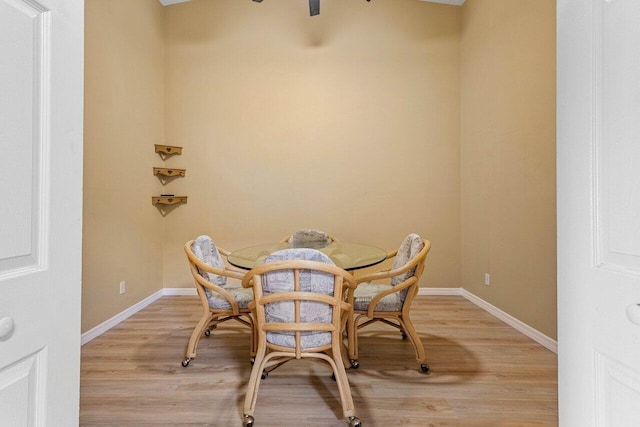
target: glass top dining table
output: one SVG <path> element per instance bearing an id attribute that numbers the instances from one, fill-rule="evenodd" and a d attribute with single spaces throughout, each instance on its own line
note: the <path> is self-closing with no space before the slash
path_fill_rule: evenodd
<path id="1" fill-rule="evenodd" d="M 337 266 L 346 270 L 355 270 L 371 266 L 380 263 L 386 259 L 386 251 L 377 247 L 365 244 L 335 241 L 321 247 L 306 246 L 316 249 L 330 257 Z M 260 264 L 270 254 L 279 250 L 294 248 L 289 242 L 279 242 L 277 243 L 263 244 L 240 249 L 231 252 L 227 258 L 229 263 L 239 268 L 246 269 L 250 269 Z"/>

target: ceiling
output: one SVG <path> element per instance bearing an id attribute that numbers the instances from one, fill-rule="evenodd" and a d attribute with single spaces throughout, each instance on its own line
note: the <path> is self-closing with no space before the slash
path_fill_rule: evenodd
<path id="1" fill-rule="evenodd" d="M 419 0 L 421 1 L 425 1 L 435 3 L 449 4 L 450 5 L 460 6 L 466 1 L 464 0 Z M 164 6 L 168 6 L 168 5 L 186 2 L 191 0 L 159 0 Z"/>

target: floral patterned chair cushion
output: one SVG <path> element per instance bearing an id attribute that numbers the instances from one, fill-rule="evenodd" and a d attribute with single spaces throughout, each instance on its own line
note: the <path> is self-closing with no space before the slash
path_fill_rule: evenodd
<path id="1" fill-rule="evenodd" d="M 201 235 L 193 242 L 192 249 L 193 253 L 201 260 L 205 263 L 213 267 L 221 269 L 225 268 L 224 263 L 213 240 L 209 236 Z M 222 286 L 226 285 L 226 277 L 207 272 L 208 271 L 201 271 L 198 269 L 201 276 L 210 282 L 217 285 Z"/>
<path id="2" fill-rule="evenodd" d="M 399 248 L 396 256 L 392 265 L 392 269 L 401 268 L 415 258 L 424 247 L 421 237 L 415 233 L 411 233 L 404 239 Z M 415 274 L 415 268 L 392 278 L 390 284 L 393 286 L 403 282 Z M 407 288 L 399 293 L 401 302 L 404 303 L 406 296 Z"/>
<path id="3" fill-rule="evenodd" d="M 301 270 L 300 275 L 300 291 L 333 295 L 334 283 L 334 275 L 325 273 L 307 270 Z M 286 260 L 307 260 L 321 262 L 329 264 L 334 264 L 328 256 L 314 249 L 304 248 L 277 251 L 265 258 L 264 263 Z M 292 270 L 284 270 L 264 274 L 262 281 L 263 295 L 281 292 L 293 291 L 294 276 Z M 327 304 L 311 301 L 300 302 L 301 322 L 310 323 L 332 323 L 332 308 Z M 282 301 L 265 305 L 265 312 L 266 322 L 281 322 L 290 323 L 294 321 L 294 303 L 290 301 Z M 331 332 L 320 332 L 310 331 L 301 333 L 301 345 L 302 349 L 317 347 L 331 343 Z M 269 343 L 285 347 L 295 348 L 295 337 L 293 332 L 268 332 L 266 338 Z"/>
<path id="4" fill-rule="evenodd" d="M 331 239 L 328 234 L 322 231 L 313 229 L 304 229 L 293 233 L 288 242 L 295 248 L 312 248 L 317 249 L 325 247 L 331 243 Z"/>
<path id="5" fill-rule="evenodd" d="M 251 289 L 244 288 L 239 284 L 227 284 L 227 277 L 215 274 L 198 269 L 200 275 L 210 282 L 219 286 L 228 291 L 237 302 L 239 309 L 246 309 L 248 305 L 253 299 L 253 293 Z M 225 265 L 215 244 L 209 236 L 202 235 L 195 240 L 192 246 L 193 253 L 201 260 L 205 263 L 213 267 L 221 269 L 225 269 Z M 226 298 L 211 289 L 205 288 L 205 293 L 211 309 L 231 309 L 231 305 Z"/>
<path id="6" fill-rule="evenodd" d="M 246 309 L 248 305 L 253 299 L 253 291 L 249 288 L 244 288 L 238 285 L 233 286 L 224 286 L 225 290 L 229 292 L 237 303 L 239 309 Z M 231 305 L 226 299 L 216 292 L 209 289 L 204 289 L 209 303 L 209 307 L 213 309 L 231 309 Z"/>
<path id="7" fill-rule="evenodd" d="M 392 288 L 392 286 L 388 284 L 368 283 L 359 284 L 354 293 L 354 309 L 360 311 L 364 311 L 368 310 L 369 305 L 374 297 L 379 293 L 388 289 Z M 402 302 L 400 298 L 400 292 L 397 292 L 390 294 L 381 299 L 374 309 L 376 311 L 400 311 L 402 308 Z"/>
<path id="8" fill-rule="evenodd" d="M 366 311 L 371 301 L 377 294 L 403 282 L 415 274 L 415 268 L 400 275 L 392 277 L 389 284 L 367 283 L 363 283 L 359 284 L 354 293 L 354 310 Z M 392 269 L 400 268 L 412 260 L 423 249 L 424 244 L 418 234 L 412 233 L 407 236 L 403 241 L 398 250 L 392 265 Z M 374 309 L 376 311 L 398 311 L 402 310 L 408 289 L 388 295 L 381 299 Z"/>

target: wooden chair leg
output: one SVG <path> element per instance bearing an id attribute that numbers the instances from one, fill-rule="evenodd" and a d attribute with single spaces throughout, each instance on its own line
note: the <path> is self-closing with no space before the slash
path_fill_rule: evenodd
<path id="1" fill-rule="evenodd" d="M 250 354 L 252 359 L 255 360 L 256 352 L 257 354 L 258 342 L 258 334 L 256 329 L 256 325 L 254 320 L 251 315 L 247 316 L 251 319 L 251 336 L 252 344 Z"/>
<path id="2" fill-rule="evenodd" d="M 328 359 L 328 361 L 332 368 L 337 384 L 343 411 L 343 415 L 347 420 L 350 417 L 354 416 L 354 405 L 344 365 L 338 349 L 332 352 L 332 357 Z"/>
<path id="3" fill-rule="evenodd" d="M 421 366 L 422 371 L 426 373 L 426 372 L 430 371 L 426 361 L 426 356 L 422 342 L 419 336 L 416 331 L 414 326 L 409 317 L 410 316 L 399 316 L 398 319 L 402 327 L 406 332 L 414 348 L 416 359 Z"/>
<path id="4" fill-rule="evenodd" d="M 352 314 L 350 311 L 349 313 L 345 313 L 346 318 L 343 321 L 343 329 L 347 339 L 347 350 L 348 360 L 346 360 L 352 369 L 357 369 L 359 366 L 358 360 L 357 341 L 357 330 L 353 312 Z"/>
<path id="5" fill-rule="evenodd" d="M 255 409 L 260 382 L 262 378 L 262 374 L 269 359 L 270 355 L 266 355 L 266 346 L 261 346 L 256 353 L 255 362 L 252 368 L 247 386 L 247 391 L 244 402 L 243 411 L 245 426 L 253 424 L 253 416 Z"/>
<path id="6" fill-rule="evenodd" d="M 241 314 L 240 316 L 244 317 L 249 325 L 251 333 L 250 348 L 250 357 L 253 363 L 254 363 L 257 350 L 257 335 L 256 326 L 252 316 L 249 314 Z"/>
<path id="7" fill-rule="evenodd" d="M 347 325 L 348 341 L 348 346 L 349 360 L 351 368 L 357 369 L 359 366 L 358 357 L 359 359 L 358 342 L 358 322 L 362 315 L 354 315 L 349 315 L 349 320 Z"/>
<path id="8" fill-rule="evenodd" d="M 215 316 L 208 312 L 202 314 L 202 316 L 193 331 L 189 340 L 185 354 L 185 358 L 182 362 L 182 367 L 187 367 L 192 359 L 196 358 L 196 349 L 200 339 L 204 331 L 208 326 L 211 321 Z"/>

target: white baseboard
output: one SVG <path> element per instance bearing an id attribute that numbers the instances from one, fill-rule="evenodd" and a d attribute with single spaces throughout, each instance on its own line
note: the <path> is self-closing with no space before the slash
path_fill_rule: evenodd
<path id="1" fill-rule="evenodd" d="M 197 295 L 197 292 L 194 286 L 191 288 L 163 288 L 164 294 L 162 295 L 167 296 L 186 296 Z"/>
<path id="2" fill-rule="evenodd" d="M 551 351 L 557 354 L 558 350 L 558 342 L 547 336 L 505 312 L 462 288 L 423 288 L 419 289 L 419 295 L 458 295 L 463 297 L 525 335 Z"/>
<path id="3" fill-rule="evenodd" d="M 130 307 L 81 335 L 81 345 L 83 345 L 97 337 L 120 323 L 157 300 L 162 297 L 169 295 L 173 296 L 178 295 L 196 295 L 196 288 L 163 288 L 153 294 Z"/>
<path id="4" fill-rule="evenodd" d="M 558 350 L 558 345 L 556 340 L 554 340 L 512 316 L 462 288 L 433 288 L 421 287 L 418 294 L 419 295 L 462 296 L 468 300 L 496 317 L 551 351 L 557 354 Z M 104 322 L 81 335 L 81 345 L 85 344 L 149 305 L 163 296 L 189 296 L 197 294 L 195 288 L 163 288 L 155 293 Z"/>
<path id="5" fill-rule="evenodd" d="M 424 295 L 447 296 L 452 295 L 457 296 L 462 296 L 462 288 L 438 288 L 420 287 L 419 290 L 418 295 Z"/>

